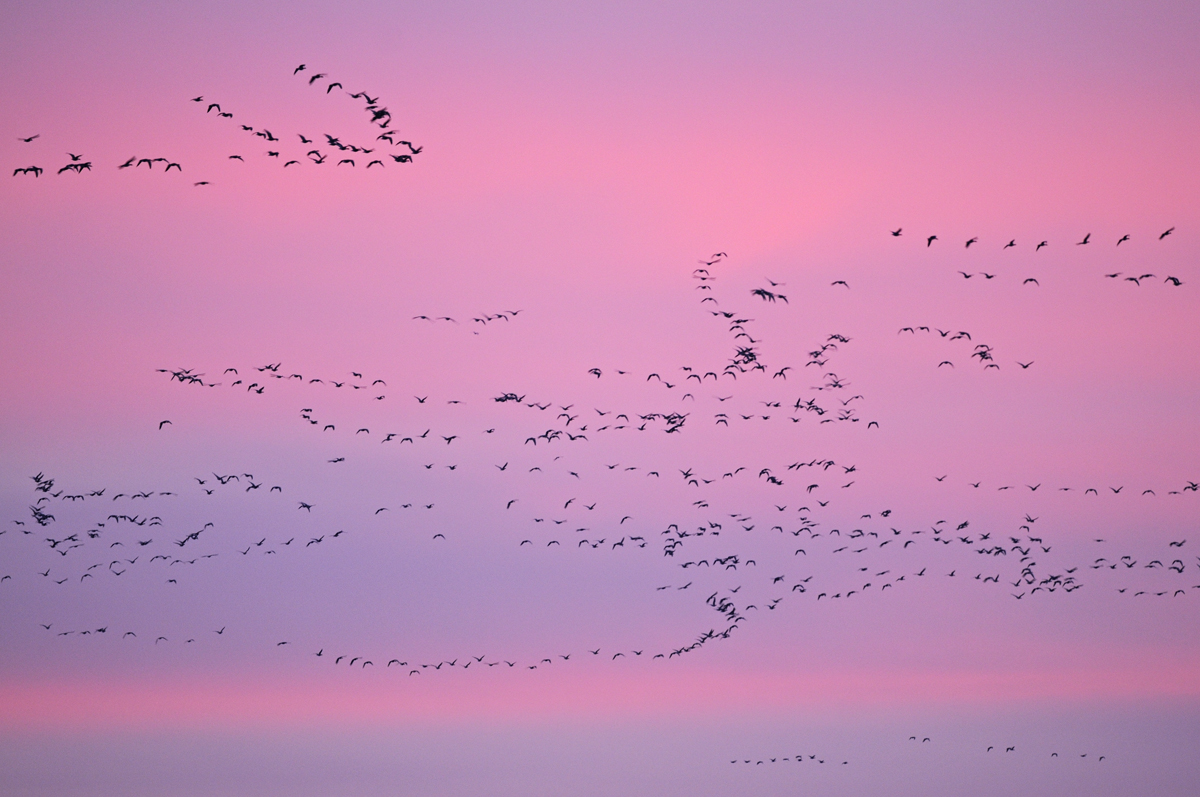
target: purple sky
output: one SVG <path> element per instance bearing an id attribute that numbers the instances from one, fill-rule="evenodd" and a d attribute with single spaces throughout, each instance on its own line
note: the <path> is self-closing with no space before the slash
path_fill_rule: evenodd
<path id="1" fill-rule="evenodd" d="M 9 9 L 0 37 L 2 127 L 0 213 L 0 790 L 6 794 L 709 794 L 1193 794 L 1200 728 L 1200 425 L 1198 64 L 1199 13 L 1193 4 L 771 5 L 337 4 L 45 5 Z M 390 112 L 387 129 L 372 123 L 366 100 Z"/>

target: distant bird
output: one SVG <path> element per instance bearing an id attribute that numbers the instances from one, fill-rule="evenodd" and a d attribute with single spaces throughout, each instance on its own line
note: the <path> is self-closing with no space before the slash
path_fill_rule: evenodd
<path id="1" fill-rule="evenodd" d="M 40 134 L 36 134 L 26 138 L 18 138 L 19 141 L 26 143 L 32 143 L 36 139 L 40 137 Z M 1170 231 L 1166 232 L 1168 233 L 1164 233 L 1162 237 L 1165 237 Z"/>
<path id="2" fill-rule="evenodd" d="M 1081 241 L 1076 243 L 1076 245 L 1085 245 L 1089 243 L 1091 233 L 1087 233 Z"/>
<path id="3" fill-rule="evenodd" d="M 898 228 L 897 230 L 891 231 L 890 232 L 891 235 L 895 237 L 900 237 L 902 233 L 902 228 Z"/>
<path id="4" fill-rule="evenodd" d="M 1176 227 L 1171 227 L 1165 231 L 1159 236 L 1159 240 L 1162 240 L 1173 233 Z"/>
<path id="5" fill-rule="evenodd" d="M 927 249 L 934 241 L 938 240 L 938 236 L 932 235 L 927 238 Z"/>

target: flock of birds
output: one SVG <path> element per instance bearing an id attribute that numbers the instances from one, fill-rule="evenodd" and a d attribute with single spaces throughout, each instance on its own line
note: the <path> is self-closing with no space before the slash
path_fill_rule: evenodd
<path id="1" fill-rule="evenodd" d="M 715 471 L 643 461 L 596 464 L 570 458 L 573 448 L 610 435 L 683 434 L 693 410 L 582 406 L 556 397 L 506 391 L 490 397 L 490 405 L 506 409 L 507 426 L 436 428 L 421 418 L 432 406 L 429 394 L 391 394 L 387 380 L 351 370 L 345 376 L 300 374 L 278 362 L 249 367 L 227 366 L 216 380 L 193 368 L 159 368 L 157 372 L 181 387 L 235 390 L 250 398 L 280 389 L 305 399 L 296 421 L 324 446 L 339 446 L 343 452 L 315 464 L 339 468 L 372 440 L 395 450 L 397 468 L 441 479 L 486 476 L 507 480 L 511 493 L 493 510 L 513 529 L 512 544 L 520 550 L 558 550 L 660 558 L 675 577 L 651 586 L 653 592 L 697 594 L 713 621 L 690 637 L 662 647 L 553 651 L 529 660 L 470 652 L 424 661 L 400 651 L 336 651 L 320 645 L 310 655 L 335 667 L 398 669 L 410 676 L 479 668 L 535 670 L 585 659 L 668 661 L 730 637 L 747 624 L 791 605 L 884 599 L 889 590 L 902 590 L 931 579 L 968 581 L 1019 601 L 1075 594 L 1090 584 L 1131 597 L 1183 599 L 1200 589 L 1200 557 L 1185 557 L 1186 537 L 1154 551 L 1117 550 L 1099 537 L 1084 557 L 1064 562 L 1052 534 L 1029 512 L 1008 528 L 980 527 L 969 518 L 901 519 L 889 508 L 874 508 L 847 525 L 839 496 L 857 484 L 859 466 L 823 455 L 795 461 L 746 463 Z M 359 536 L 361 528 L 322 528 L 276 537 L 219 530 L 211 523 L 168 533 L 167 508 L 185 489 L 68 489 L 41 472 L 30 477 L 34 495 L 26 518 L 14 518 L 7 530 L 41 544 L 48 565 L 32 574 L 64 588 L 87 589 L 87 582 L 152 569 L 166 585 L 195 577 L 229 557 L 310 556 Z M 713 427 L 773 420 L 879 426 L 858 413 L 868 400 L 833 370 L 839 351 L 853 339 L 835 332 L 814 343 L 804 363 L 768 365 L 754 320 L 742 312 L 725 310 L 714 294 L 719 252 L 692 273 L 711 317 L 730 337 L 726 362 L 678 366 L 674 375 L 592 367 L 584 378 L 641 385 L 650 401 L 711 402 Z M 687 498 L 672 521 L 652 526 L 623 507 L 603 506 L 594 483 L 632 480 L 674 483 Z M 262 495 L 274 511 L 303 513 L 305 520 L 323 507 L 320 497 L 291 497 L 291 490 L 247 471 L 198 475 L 189 491 L 212 501 L 230 494 Z M 1037 482 L 993 485 L 997 491 L 1054 492 L 1098 499 L 1181 497 L 1200 493 L 1196 479 L 1163 485 L 1050 485 Z M 391 402 L 402 425 L 382 430 L 326 417 L 316 409 L 325 390 L 344 391 L 364 402 Z M 434 543 L 456 536 L 453 528 L 438 524 L 439 502 L 415 498 L 379 501 L 359 518 L 362 525 L 420 512 Z M 468 440 L 495 435 L 511 440 L 512 455 L 501 462 L 481 462 Z M 553 499 L 518 482 L 544 480 L 554 474 L 576 485 Z M 774 395 L 747 405 L 712 389 L 745 384 Z M 741 507 L 730 505 L 727 488 L 742 497 L 761 487 L 780 499 Z M 971 343 L 971 333 L 916 325 L 901 330 Z M 67 628 L 45 622 L 45 631 L 66 637 L 106 635 L 109 627 Z M 808 396 L 783 399 L 789 377 L 813 373 Z M 60 531 L 62 508 L 73 514 L 100 504 L 89 522 Z M 122 639 L 172 642 L 168 635 L 123 628 Z M 772 539 L 772 559 L 742 550 L 747 541 Z M 784 300 L 775 281 L 753 291 L 750 298 Z M 992 347 L 976 343 L 973 357 L 990 368 Z M 518 309 L 474 318 L 481 324 L 517 317 Z M 420 315 L 415 321 L 458 323 L 449 316 Z M 162 418 L 156 428 L 166 434 L 174 421 Z M 949 476 L 933 475 L 930 481 L 941 485 Z M 452 397 L 439 406 L 465 405 Z M 18 580 L 5 572 L 0 583 Z"/>
<path id="2" fill-rule="evenodd" d="M 691 632 L 655 645 L 546 650 L 537 656 L 497 655 L 474 650 L 433 657 L 403 650 L 343 650 L 335 643 L 272 639 L 261 643 L 329 666 L 362 672 L 370 668 L 425 678 L 474 670 L 547 670 L 585 661 L 665 663 L 734 637 L 739 628 L 806 606 L 811 613 L 833 602 L 880 600 L 919 584 L 954 580 L 1017 602 L 1063 600 L 1083 590 L 1105 590 L 1130 598 L 1187 599 L 1200 590 L 1200 556 L 1191 555 L 1186 536 L 1155 548 L 1124 548 L 1099 536 L 1083 548 L 1063 542 L 1030 511 L 1005 526 L 964 517 L 914 516 L 849 498 L 862 473 L 856 464 L 827 454 L 738 463 L 712 470 L 654 459 L 654 443 L 629 448 L 635 460 L 597 463 L 584 454 L 591 441 L 689 434 L 701 421 L 712 435 L 742 424 L 858 426 L 865 435 L 880 427 L 869 398 L 856 392 L 838 357 L 855 339 L 837 330 L 814 338 L 802 360 L 772 363 L 763 344 L 766 336 L 744 304 L 781 313 L 791 306 L 784 283 L 771 280 L 739 296 L 722 296 L 717 288 L 725 251 L 703 258 L 690 275 L 706 318 L 724 334 L 728 348 L 719 356 L 646 373 L 595 365 L 579 376 L 588 384 L 619 382 L 621 395 L 640 394 L 639 405 L 584 403 L 568 397 L 497 387 L 488 398 L 435 398 L 408 385 L 397 394 L 385 379 L 356 370 L 318 375 L 283 368 L 283 362 L 225 367 L 217 377 L 195 367 L 160 367 L 157 372 L 178 388 L 235 391 L 247 402 L 274 392 L 296 400 L 298 434 L 336 455 L 313 456 L 313 468 L 339 468 L 368 453 L 367 445 L 386 446 L 396 474 L 439 480 L 463 479 L 462 495 L 486 478 L 507 492 L 490 510 L 519 555 L 635 557 L 658 561 L 663 578 L 645 591 L 694 601 L 706 619 Z M 453 539 L 458 532 L 439 518 L 443 503 L 422 495 L 383 498 L 330 526 L 322 509 L 332 495 L 294 495 L 294 488 L 241 469 L 220 473 L 207 467 L 187 485 L 171 484 L 139 489 L 66 485 L 53 475 L 31 474 L 29 510 L 0 531 L 35 548 L 41 564 L 30 572 L 0 572 L 0 590 L 50 582 L 86 602 L 91 585 L 104 579 L 171 590 L 183 581 L 205 579 L 228 561 L 321 556 L 382 527 L 423 529 L 433 545 Z M 295 166 L 380 167 L 410 163 L 423 149 L 400 137 L 382 100 L 300 64 L 292 74 L 326 96 L 336 91 L 359 101 L 375 139 L 364 142 L 332 135 L 280 137 L 266 127 L 244 124 L 218 100 L 190 98 L 207 115 L 235 124 L 284 169 Z M 1195 498 L 1200 482 L 1183 474 L 1170 484 L 1048 484 L 1033 479 L 986 486 L 1017 495 L 1115 501 Z M 181 636 L 156 629 L 74 624 L 52 619 L 41 624 L 46 633 L 65 639 L 118 637 L 129 644 L 182 645 L 224 639 L 236 621 Z M 262 533 L 173 511 L 176 502 L 231 501 L 235 495 L 288 518 L 289 534 Z M 987 370 L 1002 370 L 996 348 L 963 330 L 916 322 L 896 334 L 927 337 L 960 347 L 958 356 Z M 332 392 L 389 409 L 395 424 L 382 428 L 362 418 L 345 419 L 322 407 Z M 652 480 L 668 519 L 655 521 L 604 496 L 631 493 Z M 828 756 L 798 754 L 730 760 L 730 764 L 759 766 L 779 763 L 850 764 Z M 79 174 L 94 167 L 82 154 L 71 153 L 61 167 L 22 166 L 12 175 Z M 184 165 L 168 158 L 131 156 L 116 168 L 181 173 Z M 513 323 L 524 310 L 502 310 L 465 318 L 473 329 Z M 496 462 L 479 455 L 478 440 L 503 440 L 510 453 Z M 1103 276 L 1140 286 L 1158 275 L 1117 271 Z M 459 325 L 450 314 L 414 315 L 415 323 Z M 471 409 L 449 423 L 434 407 Z M 959 271 L 964 279 L 996 280 L 996 273 Z M 170 434 L 175 420 L 155 420 L 159 433 Z M 1161 283 L 1182 288 L 1184 281 L 1168 274 Z M 1012 358 L 1021 374 L 1036 362 Z M 982 247 L 979 237 L 970 237 L 963 248 Z M 1032 247 L 1035 253 L 1052 246 L 1044 239 Z M 941 239 L 923 235 L 926 250 Z M 982 479 L 959 484 L 983 490 Z M 1092 245 L 1090 232 L 1073 245 Z M 39 135 L 19 139 L 32 147 Z M 1011 238 L 1000 249 L 1019 248 Z"/>
<path id="3" fill-rule="evenodd" d="M 324 94 L 329 95 L 336 89 L 349 97 L 360 101 L 374 138 L 366 142 L 353 142 L 327 133 L 317 137 L 295 133 L 298 143 L 285 148 L 285 141 L 291 142 L 290 136 L 283 140 L 266 127 L 237 122 L 241 132 L 262 140 L 260 144 L 266 147 L 261 156 L 281 163 L 283 168 L 306 165 L 325 165 L 357 167 L 360 162 L 367 169 L 413 163 L 413 158 L 423 151 L 423 147 L 401 138 L 402 134 L 394 127 L 392 113 L 379 97 L 365 91 L 350 92 L 345 90 L 341 82 L 329 80 L 327 74 L 314 72 L 309 76 L 307 65 L 301 64 L 292 71 L 316 89 L 324 88 Z M 50 168 L 60 175 L 67 173 L 81 174 L 93 169 L 93 163 L 81 154 L 67 153 L 70 160 L 60 167 L 44 167 L 36 164 L 14 168 L 12 175 L 39 177 Z M 162 156 L 148 157 L 135 155 L 116 165 L 117 170 L 129 169 L 155 171 L 155 164 L 163 164 L 163 174 L 175 170 L 181 174 L 184 168 L 180 162 Z M 224 109 L 219 101 L 212 101 L 199 94 L 190 100 L 205 109 L 205 114 L 224 120 L 235 120 L 234 112 Z M 40 133 L 17 138 L 20 143 L 34 145 L 41 137 Z M 230 161 L 246 162 L 247 154 L 228 155 Z M 211 185 L 211 180 L 196 180 L 193 185 L 197 187 Z"/>
<path id="4" fill-rule="evenodd" d="M 585 385 L 614 381 L 642 397 L 642 406 L 593 404 L 517 390 L 495 390 L 488 399 L 432 396 L 355 369 L 341 374 L 300 373 L 277 363 L 226 366 L 217 377 L 197 368 L 160 367 L 156 374 L 183 390 L 231 391 L 245 402 L 276 394 L 297 401 L 296 432 L 322 452 L 310 466 L 335 473 L 349 461 L 386 455 L 405 484 L 437 483 L 471 496 L 480 480 L 490 479 L 499 498 L 490 510 L 513 547 L 524 555 L 630 557 L 659 562 L 663 580 L 645 587 L 660 600 L 692 599 L 708 618 L 688 636 L 651 645 L 601 645 L 522 656 L 473 650 L 433 657 L 414 650 L 348 649 L 342 643 L 287 639 L 262 640 L 262 644 L 346 671 L 378 670 L 424 680 L 468 671 L 554 671 L 584 661 L 617 666 L 671 661 L 732 638 L 748 624 L 841 602 L 879 601 L 926 583 L 966 584 L 1013 601 L 1050 601 L 1100 589 L 1129 599 L 1169 601 L 1200 597 L 1200 563 L 1183 536 L 1159 547 L 1126 548 L 1101 536 L 1082 546 L 1064 541 L 1029 511 L 1007 526 L 961 517 L 916 516 L 851 498 L 863 470 L 855 463 L 827 455 L 733 464 L 716 470 L 654 460 L 655 436 L 688 434 L 701 404 L 710 407 L 709 435 L 742 423 L 861 425 L 862 434 L 878 428 L 868 397 L 855 393 L 837 358 L 855 339 L 835 331 L 814 340 L 802 362 L 771 362 L 756 320 L 716 290 L 723 253 L 716 253 L 691 274 L 705 315 L 728 339 L 726 357 L 647 373 L 595 366 L 579 375 Z M 443 518 L 444 503 L 421 495 L 382 498 L 329 524 L 325 508 L 337 495 L 305 494 L 249 470 L 209 470 L 182 485 L 76 487 L 44 473 L 31 474 L 29 512 L 0 531 L 37 548 L 42 563 L 30 572 L 0 572 L 0 590 L 43 581 L 87 601 L 91 585 L 106 580 L 144 591 L 155 580 L 165 589 L 214 576 L 230 563 L 319 556 L 383 530 L 424 530 L 431 545 L 447 544 L 460 532 Z M 1037 479 L 985 485 L 983 480 L 959 480 L 958 489 L 1093 501 L 1188 500 L 1200 494 L 1200 480 L 1183 476 L 1168 484 L 1049 484 Z M 119 639 L 122 645 L 204 646 L 236 636 L 237 619 L 189 632 L 103 623 L 82 625 L 49 618 L 40 627 L 60 639 Z M 235 523 L 194 520 L 196 501 L 253 501 L 288 519 L 289 533 L 258 532 Z M 975 347 L 969 359 L 994 368 L 993 347 L 975 342 L 969 331 L 918 324 L 899 330 Z M 655 522 L 610 497 L 637 490 L 651 482 L 669 519 Z M 628 448 L 636 460 L 597 463 L 586 454 L 590 442 L 612 437 L 648 441 Z M 795 763 L 850 765 L 825 756 L 795 755 L 731 759 L 741 766 Z M 782 283 L 770 281 L 743 299 L 785 308 Z M 509 323 L 524 311 L 508 310 L 473 317 L 471 324 Z M 500 440 L 510 453 L 496 462 L 480 454 L 478 442 Z M 415 322 L 458 324 L 451 315 L 416 315 Z M 949 474 L 931 474 L 930 489 L 950 489 Z M 158 433 L 171 435 L 174 419 L 155 420 Z M 387 409 L 393 424 L 379 429 L 376 409 Z M 342 410 L 319 409 L 338 396 Z"/>
<path id="5" fill-rule="evenodd" d="M 798 764 L 805 763 L 821 765 L 828 763 L 840 763 L 840 765 L 850 765 L 850 760 L 843 760 L 839 762 L 827 755 L 796 753 L 792 755 L 757 758 L 731 759 L 729 763 L 734 765 L 769 766 L 773 764 L 793 762 Z M 1002 748 L 1005 754 L 1017 753 L 1018 748 L 1017 744 L 1004 746 L 1000 745 L 990 745 L 986 747 L 985 754 L 989 754 Z M 1089 753 L 1085 752 L 1072 755 L 1079 761 L 1101 763 L 1105 761 L 1108 756 L 1102 755 L 1089 757 Z M 925 745 L 933 740 L 929 737 L 909 736 L 907 741 Z M 1055 759 L 1062 758 L 1057 751 L 1051 751 L 1045 757 Z"/>
<path id="6" fill-rule="evenodd" d="M 1128 274 L 1119 271 L 1103 275 L 1107 278 L 1132 283 L 1138 287 L 1144 281 L 1157 279 L 1157 274 L 1146 272 Z M 968 280 L 980 276 L 985 282 L 998 278 L 998 274 L 982 270 L 971 272 L 959 270 L 955 273 Z M 1162 280 L 1162 284 L 1180 287 L 1184 284 L 1182 280 L 1175 276 L 1168 275 Z M 1039 279 L 1031 276 L 1021 279 L 1020 284 L 1028 286 L 1040 287 Z M 1086 246 L 1093 243 L 1091 233 L 1086 233 L 1081 240 L 1074 242 L 1074 246 Z M 1010 238 L 1000 247 L 1001 251 L 1019 248 L 1015 238 Z M 1176 228 L 1172 226 L 1157 235 L 1157 241 L 1163 241 L 1173 234 Z M 1122 235 L 1116 240 L 1115 247 L 1119 248 L 1123 244 L 1133 240 L 1133 236 L 1127 233 Z M 1042 239 L 1032 248 L 1035 253 L 1051 246 L 1049 240 Z M 979 236 L 973 236 L 965 241 L 964 249 L 969 250 L 973 245 L 981 243 Z M 925 236 L 925 248 L 929 248 L 940 239 L 937 234 Z M 904 228 L 889 231 L 893 237 L 901 237 Z M 850 287 L 844 280 L 833 281 L 832 286 Z M 759 294 L 762 298 L 773 301 L 771 294 L 765 291 Z"/>

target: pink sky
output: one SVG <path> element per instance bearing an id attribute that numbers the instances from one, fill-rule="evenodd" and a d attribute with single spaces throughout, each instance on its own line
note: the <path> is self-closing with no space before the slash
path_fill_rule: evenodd
<path id="1" fill-rule="evenodd" d="M 1200 681 L 1198 520 L 1200 361 L 1197 9 L 1187 4 L 862 5 L 594 5 L 213 4 L 187 10 L 133 3 L 83 10 L 67 3 L 12 9 L 3 30 L 0 343 L 0 684 L 0 791 L 15 794 L 315 793 L 342 787 L 383 794 L 396 777 L 420 793 L 607 794 L 847 793 L 924 782 L 926 794 L 1005 793 L 1194 793 Z M 729 765 L 824 739 L 855 762 L 846 776 Z M 387 107 L 415 162 L 364 168 L 393 147 L 348 93 L 364 90 Z M 200 743 L 221 764 L 174 781 L 167 767 L 133 779 L 119 763 L 180 762 Z M 1046 769 L 1049 751 L 1089 746 L 1109 769 Z M 770 370 L 710 379 L 750 340 Z M 993 739 L 1038 752 L 995 770 L 982 751 Z M 737 607 L 736 630 L 684 654 L 656 660 L 732 623 L 709 599 Z M 181 172 L 116 167 L 130 157 L 167 157 Z M 216 387 L 183 384 L 158 370 L 191 368 Z M 73 766 L 57 774 L 46 740 L 73 750 Z M 907 727 L 923 724 L 939 737 L 914 754 Z M 324 134 L 377 150 L 369 155 L 330 149 Z M 239 757 L 260 751 L 265 773 L 249 780 Z M 73 153 L 93 170 L 59 175 Z M 299 782 L 290 757 L 313 752 Z M 688 413 L 677 434 L 660 416 Z"/>

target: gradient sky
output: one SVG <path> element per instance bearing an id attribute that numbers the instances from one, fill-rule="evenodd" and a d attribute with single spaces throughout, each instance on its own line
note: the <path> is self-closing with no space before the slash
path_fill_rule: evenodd
<path id="1" fill-rule="evenodd" d="M 1199 10 L 1185 3 L 654 4 L 311 3 L 8 4 L 0 31 L 0 204 L 0 790 L 7 794 L 922 794 L 1194 795 L 1200 779 L 1200 490 L 1200 334 Z M 371 145 L 378 131 L 349 92 L 365 91 L 390 109 L 398 136 L 425 148 L 408 164 L 312 165 L 297 134 Z M 730 364 L 738 329 L 712 311 L 733 312 L 769 370 L 695 381 Z M 738 607 L 737 629 L 681 655 L 665 657 L 730 622 L 705 602 L 711 594 Z M 117 167 L 131 156 L 169 158 L 181 172 Z M 94 168 L 57 175 L 71 152 Z M 1031 589 L 1053 575 L 1079 588 Z M 212 388 L 171 379 L 189 368 Z M 737 570 L 709 566 L 736 554 Z"/>

